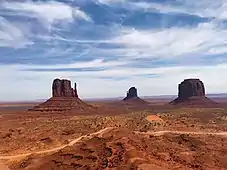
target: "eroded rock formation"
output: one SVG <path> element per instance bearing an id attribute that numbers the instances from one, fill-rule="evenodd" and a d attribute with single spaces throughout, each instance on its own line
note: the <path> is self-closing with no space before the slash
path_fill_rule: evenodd
<path id="1" fill-rule="evenodd" d="M 74 94 L 74 97 L 77 97 L 78 98 L 77 88 L 77 84 L 75 82 L 74 87 L 74 92 L 73 90 Z"/>
<path id="2" fill-rule="evenodd" d="M 76 86 L 76 82 L 75 84 L 75 88 L 74 90 L 71 86 L 71 82 L 70 80 L 62 79 L 64 80 L 56 79 L 53 81 L 52 88 L 52 96 L 55 97 L 78 97 Z"/>
<path id="3" fill-rule="evenodd" d="M 202 97 L 205 96 L 205 89 L 204 85 L 202 81 L 198 79 L 185 79 L 184 81 L 179 84 L 178 89 L 178 94 L 179 92 L 178 97 L 181 99 L 186 99 L 193 96 L 198 96 Z"/>
<path id="4" fill-rule="evenodd" d="M 52 88 L 52 96 L 55 97 L 61 97 L 61 93 L 62 89 L 61 90 L 62 83 L 60 79 L 56 79 L 53 81 Z"/>
<path id="5" fill-rule="evenodd" d="M 72 110 L 78 112 L 84 112 L 88 113 L 92 111 L 93 113 L 94 111 L 94 107 L 84 102 L 80 99 L 79 99 L 77 91 L 77 86 L 76 82 L 73 89 L 71 86 L 71 81 L 66 79 L 56 79 L 53 81 L 52 88 L 52 97 L 43 103 L 29 110 L 34 111 L 40 111 L 44 112 L 55 111 L 53 112 L 62 111 L 67 111 Z"/>
<path id="6" fill-rule="evenodd" d="M 186 79 L 178 85 L 178 98 L 169 103 L 172 104 L 180 104 L 197 105 L 209 104 L 213 104 L 216 102 L 214 102 L 210 99 L 205 96 L 205 87 L 203 83 L 200 79 Z"/>
<path id="7" fill-rule="evenodd" d="M 147 104 L 149 103 L 144 100 L 138 97 L 137 89 L 135 87 L 131 87 L 127 92 L 127 96 L 123 99 L 124 104 L 129 104 L 129 105 L 133 104 L 133 105 L 137 104 L 135 105 L 140 104 Z"/>
<path id="8" fill-rule="evenodd" d="M 137 98 L 138 97 L 137 90 L 135 87 L 132 87 L 128 90 L 127 95 L 123 100 L 128 100 L 133 98 Z"/>

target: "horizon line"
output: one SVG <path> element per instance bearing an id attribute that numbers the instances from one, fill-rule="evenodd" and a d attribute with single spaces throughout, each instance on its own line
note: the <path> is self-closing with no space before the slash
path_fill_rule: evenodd
<path id="1" fill-rule="evenodd" d="M 174 97 L 177 97 L 177 95 L 174 95 L 168 94 L 166 95 L 161 95 L 145 96 L 138 96 L 141 98 L 145 99 L 152 98 L 150 99 L 154 98 L 156 99 L 160 98 L 159 99 L 163 98 L 166 99 L 170 99 Z M 27 100 L 23 100 L 7 101 L 1 101 L 0 99 L 0 103 L 12 103 L 25 102 L 29 103 L 34 102 L 41 102 L 49 99 L 48 97 L 47 99 L 43 99 Z M 105 97 L 89 98 L 82 98 L 78 97 L 81 99 L 85 101 L 94 100 L 105 100 L 118 99 L 126 97 L 124 96 L 121 96 L 117 97 Z M 207 94 L 206 95 L 206 96 L 221 97 L 223 97 L 224 94 L 224 97 L 227 97 L 227 93 L 209 93 Z M 215 96 L 216 95 L 218 96 Z M 167 98 L 164 98 L 165 97 Z"/>

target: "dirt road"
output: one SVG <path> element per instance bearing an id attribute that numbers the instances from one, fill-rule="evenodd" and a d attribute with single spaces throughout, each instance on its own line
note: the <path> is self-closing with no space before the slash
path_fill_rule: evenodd
<path id="1" fill-rule="evenodd" d="M 57 151 L 69 146 L 71 146 L 75 144 L 81 140 L 83 138 L 91 138 L 98 135 L 100 137 L 105 133 L 115 128 L 112 127 L 108 127 L 96 132 L 89 135 L 85 135 L 75 139 L 69 143 L 69 144 L 58 147 L 55 148 L 42 151 L 28 153 L 24 154 L 20 154 L 12 156 L 0 156 L 0 160 L 6 160 L 22 158 L 28 156 L 32 154 L 43 154 Z M 227 137 L 227 132 L 207 132 L 198 132 L 180 131 L 159 131 L 155 132 L 137 132 L 135 133 L 144 134 L 155 135 L 159 136 L 163 135 L 167 133 L 182 134 L 202 135 L 218 135 Z"/>
<path id="2" fill-rule="evenodd" d="M 75 144 L 81 140 L 83 138 L 91 138 L 96 135 L 100 135 L 99 136 L 108 131 L 114 128 L 110 127 L 106 127 L 108 128 L 105 128 L 97 132 L 93 133 L 89 135 L 85 135 L 75 139 L 68 144 L 58 147 L 51 149 L 35 152 L 28 153 L 24 154 L 20 154 L 11 156 L 0 156 L 0 160 L 18 159 L 19 158 L 28 156 L 32 154 L 43 154 L 57 151 L 69 146 L 71 146 Z"/>
<path id="3" fill-rule="evenodd" d="M 185 131 L 157 131 L 155 132 L 139 132 L 137 133 L 143 134 L 147 134 L 160 136 L 166 134 L 166 133 L 179 134 L 184 134 L 199 135 L 214 135 L 223 136 L 227 137 L 227 132 L 201 132 Z"/>

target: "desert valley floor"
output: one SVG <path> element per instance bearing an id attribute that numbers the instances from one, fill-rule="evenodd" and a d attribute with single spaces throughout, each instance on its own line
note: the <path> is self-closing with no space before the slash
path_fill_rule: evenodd
<path id="1" fill-rule="evenodd" d="M 83 114 L 79 114 L 76 112 L 44 112 L 26 111 L 30 108 L 37 104 L 31 104 L 1 105 L 0 114 L 0 137 L 1 141 L 0 148 L 0 158 L 1 164 L 5 164 L 12 170 L 62 170 L 85 169 L 89 170 L 102 169 L 120 169 L 124 170 L 143 169 L 164 170 L 168 169 L 185 170 L 197 169 L 204 170 L 227 170 L 227 107 L 224 106 L 215 108 L 211 107 L 201 107 L 197 108 L 183 107 L 175 107 L 167 105 L 165 100 L 150 100 L 148 105 L 122 104 L 115 102 L 90 102 L 90 104 L 104 111 L 102 112 Z"/>

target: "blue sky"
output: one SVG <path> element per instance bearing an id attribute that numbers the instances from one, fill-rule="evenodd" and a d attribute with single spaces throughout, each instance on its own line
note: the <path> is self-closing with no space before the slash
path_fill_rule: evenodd
<path id="1" fill-rule="evenodd" d="M 1 101 L 31 100 L 48 98 L 51 94 L 51 84 L 53 79 L 57 77 L 70 79 L 78 84 L 79 95 L 83 98 L 119 97 L 124 95 L 130 86 L 136 86 L 141 96 L 152 95 L 177 94 L 177 86 L 184 78 L 199 78 L 206 84 L 206 93 L 218 93 L 227 92 L 227 79 L 225 75 L 227 71 L 227 2 L 223 0 L 137 0 L 51 0 L 14 0 L 1 0 L 0 5 L 0 77 L 1 81 L 0 96 Z"/>

